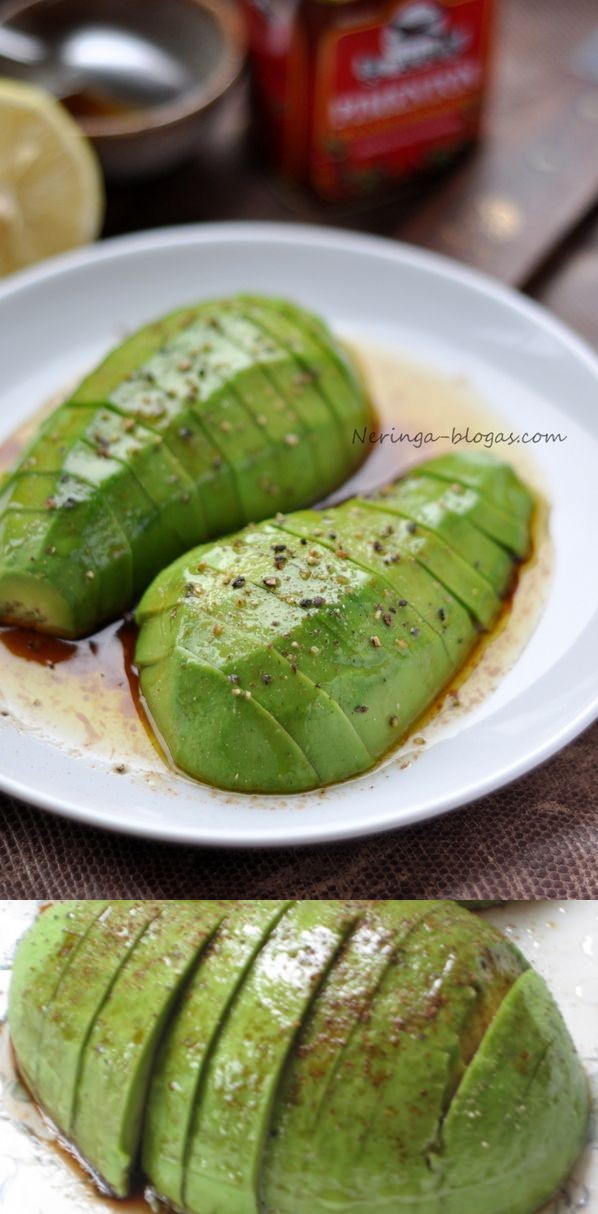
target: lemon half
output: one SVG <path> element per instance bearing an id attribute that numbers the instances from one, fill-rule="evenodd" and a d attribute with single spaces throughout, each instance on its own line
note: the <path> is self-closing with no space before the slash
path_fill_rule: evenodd
<path id="1" fill-rule="evenodd" d="M 104 196 L 102 173 L 94 150 L 71 115 L 54 97 L 40 89 L 12 80 L 0 79 L 0 275 L 4 275 L 58 253 L 92 241 L 98 235 L 103 218 Z"/>

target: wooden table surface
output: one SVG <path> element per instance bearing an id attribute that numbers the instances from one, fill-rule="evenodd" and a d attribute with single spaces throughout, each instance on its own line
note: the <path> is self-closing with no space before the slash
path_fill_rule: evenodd
<path id="1" fill-rule="evenodd" d="M 135 186 L 114 186 L 109 190 L 106 236 L 164 225 L 212 220 L 253 219 L 318 222 L 378 233 L 445 252 L 487 271 L 539 299 L 598 347 L 598 2 L 588 0 L 500 0 L 496 61 L 484 141 L 445 177 L 430 182 L 417 196 L 360 213 L 330 213 L 280 187 L 256 160 L 247 126 L 246 94 L 241 86 L 223 115 L 217 143 L 209 152 L 162 180 Z M 598 725 L 543 768 L 478 805 L 438 822 L 365 845 L 312 852 L 238 856 L 198 853 L 122 841 L 0 801 L 0 890 L 6 896 L 100 895 L 195 896 L 198 888 L 214 896 L 277 896 L 281 889 L 303 896 L 598 896 Z"/>

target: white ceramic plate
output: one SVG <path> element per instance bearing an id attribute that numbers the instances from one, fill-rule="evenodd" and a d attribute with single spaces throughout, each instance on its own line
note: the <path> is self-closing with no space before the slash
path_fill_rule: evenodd
<path id="1" fill-rule="evenodd" d="M 592 1087 L 594 1112 L 586 1149 L 559 1195 L 546 1208 L 541 1214 L 598 1214 L 598 902 L 539 902 L 513 903 L 485 914 L 512 938 L 547 981 L 560 1006 L 583 1062 Z M 5 1037 L 0 1032 L 0 1214 L 118 1214 L 119 1203 L 107 1202 L 98 1196 L 79 1170 L 73 1170 L 59 1154 L 39 1140 L 49 1136 L 49 1131 L 15 1077 Z M 5 1013 L 14 944 L 35 914 L 35 902 L 0 902 L 0 1022 Z M 125 1204 L 128 1214 L 149 1214 L 149 1206 L 137 1201 Z"/>
<path id="2" fill-rule="evenodd" d="M 586 347 L 535 305 L 468 269 L 424 252 L 379 240 L 314 228 L 241 224 L 178 229 L 127 238 L 64 257 L 13 279 L 0 288 L 0 365 L 2 369 L 1 439 L 57 390 L 85 371 L 123 332 L 182 303 L 245 289 L 288 294 L 323 313 L 341 333 L 403 351 L 447 375 L 465 375 L 492 410 L 517 432 L 561 432 L 565 441 L 534 447 L 534 457 L 552 504 L 551 531 L 556 552 L 547 608 L 523 653 L 498 687 L 452 729 L 440 733 L 408 767 L 394 760 L 364 777 L 321 793 L 285 798 L 240 797 L 201 787 L 167 770 L 156 755 L 117 773 L 118 748 L 94 747 L 101 722 L 69 746 L 39 696 L 35 728 L 9 703 L 0 719 L 0 784 L 6 791 L 43 807 L 96 825 L 176 841 L 235 846 L 298 844 L 355 837 L 419 821 L 468 802 L 524 774 L 563 746 L 593 720 L 598 710 L 598 582 L 595 571 L 593 527 L 598 515 L 598 362 Z M 23 688 L 34 673 L 23 663 Z"/>

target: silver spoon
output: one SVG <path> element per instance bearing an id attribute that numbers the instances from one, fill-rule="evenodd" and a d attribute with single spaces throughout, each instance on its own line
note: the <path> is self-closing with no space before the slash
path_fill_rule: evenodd
<path id="1" fill-rule="evenodd" d="M 0 75 L 4 72 L 47 88 L 60 98 L 84 90 L 134 108 L 164 104 L 181 96 L 194 83 L 184 64 L 142 35 L 113 26 L 103 25 L 87 25 L 68 31 L 59 39 L 45 40 L 7 25 L 0 24 Z"/>

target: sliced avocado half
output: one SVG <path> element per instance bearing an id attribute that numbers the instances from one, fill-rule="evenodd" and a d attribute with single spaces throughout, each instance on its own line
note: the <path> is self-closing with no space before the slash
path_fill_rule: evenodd
<path id="1" fill-rule="evenodd" d="M 66 1111 L 74 1100 L 72 1146 L 122 1195 L 132 1168 L 140 1162 L 139 1176 L 186 1214 L 383 1214 L 533 1214 L 562 1184 L 586 1137 L 590 1101 L 584 1071 L 552 996 L 510 941 L 486 921 L 451 902 L 201 902 L 73 903 L 48 909 L 18 947 L 8 1014 L 21 1071 L 44 1110 L 48 1076 L 62 1079 Z"/>
<path id="2" fill-rule="evenodd" d="M 136 654 L 147 708 L 176 763 L 194 777 L 226 787 L 269 793 L 284 791 L 283 754 L 278 746 L 264 763 L 266 741 L 280 730 L 295 745 L 286 791 L 303 791 L 358 774 L 397 743 L 458 672 L 482 629 L 492 627 L 502 610 L 502 596 L 515 577 L 518 557 L 493 541 L 476 524 L 477 491 L 470 490 L 464 514 L 452 505 L 453 489 L 420 471 L 409 475 L 376 501 L 358 499 L 324 511 L 295 512 L 191 551 L 162 572 L 143 597 L 136 616 L 141 629 Z M 200 707 L 211 685 L 224 714 L 220 721 Z M 216 723 L 226 742 L 219 750 L 214 733 Z M 477 550 L 485 572 L 475 568 Z"/>
<path id="3" fill-rule="evenodd" d="M 154 575 L 188 546 L 283 510 L 308 504 L 334 489 L 354 466 L 339 434 L 344 415 L 369 409 L 360 378 L 345 384 L 336 411 L 328 409 L 323 398 L 333 392 L 336 362 L 322 355 L 317 392 L 298 370 L 301 353 L 300 331 L 292 353 L 280 341 L 268 337 L 265 360 L 247 336 L 259 334 L 259 326 L 245 318 L 248 306 L 226 301 L 184 309 L 139 331 L 112 353 L 46 421 L 3 484 L 0 502 L 0 620 L 70 637 L 84 636 L 130 607 Z M 7 534 L 15 525 L 9 513 L 35 510 L 36 548 Z M 65 480 L 83 487 L 74 496 L 61 493 Z M 333 334 L 322 328 L 320 347 L 336 345 Z M 77 520 L 64 516 L 76 505 Z"/>

